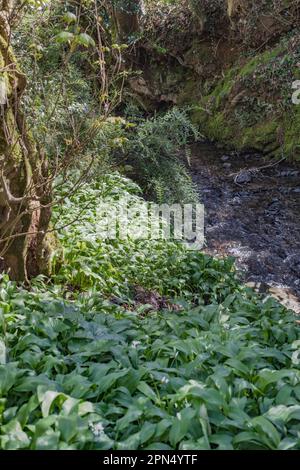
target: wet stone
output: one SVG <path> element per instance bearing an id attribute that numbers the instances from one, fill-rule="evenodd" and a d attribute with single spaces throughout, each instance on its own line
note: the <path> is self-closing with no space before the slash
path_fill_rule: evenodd
<path id="1" fill-rule="evenodd" d="M 231 166 L 231 163 L 227 162 L 229 163 L 224 163 L 223 166 L 225 168 L 231 168 L 232 164 Z"/>
<path id="2" fill-rule="evenodd" d="M 298 175 L 300 175 L 299 166 L 283 161 L 273 167 L 269 167 L 255 174 L 251 170 L 266 165 L 270 162 L 263 155 L 253 154 L 240 155 L 235 152 L 228 154 L 212 145 L 198 144 L 192 148 L 191 163 L 191 173 L 205 208 L 206 241 L 205 252 L 214 256 L 235 256 L 236 264 L 244 280 L 251 279 L 256 282 L 262 282 L 274 286 L 282 286 L 300 299 L 300 191 Z M 231 168 L 227 173 L 225 164 L 230 159 Z M 221 159 L 229 155 L 229 159 Z M 230 172 L 237 177 L 229 175 Z"/>
<path id="3" fill-rule="evenodd" d="M 251 173 L 248 171 L 242 171 L 236 176 L 235 181 L 235 182 L 239 184 L 243 184 L 251 182 L 252 178 Z"/>

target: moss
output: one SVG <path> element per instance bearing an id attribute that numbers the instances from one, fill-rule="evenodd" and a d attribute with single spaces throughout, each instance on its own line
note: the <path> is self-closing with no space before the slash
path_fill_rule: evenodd
<path id="1" fill-rule="evenodd" d="M 298 67 L 293 69 L 293 73 L 295 80 L 299 80 L 300 78 L 300 68 Z"/>
<path id="2" fill-rule="evenodd" d="M 234 147 L 239 150 L 253 149 L 275 155 L 282 154 L 291 159 L 300 159 L 300 106 L 294 106 L 288 96 L 283 102 L 283 93 L 288 94 L 287 90 L 289 85 L 285 76 L 273 74 L 275 64 L 274 59 L 281 61 L 281 55 L 284 50 L 284 43 L 274 48 L 259 54 L 240 65 L 233 67 L 227 71 L 224 78 L 219 81 L 212 92 L 195 103 L 192 113 L 192 119 L 200 127 L 200 131 L 209 139 L 219 142 L 224 145 Z M 279 100 L 268 84 L 264 82 L 265 74 L 265 68 L 269 69 L 268 62 L 270 62 L 270 70 L 282 88 L 282 99 Z M 259 97 L 264 105 L 260 112 L 253 108 L 253 103 Z M 253 113 L 257 119 L 251 120 Z M 293 78 L 297 79 L 299 75 L 295 74 Z"/>
<path id="3" fill-rule="evenodd" d="M 11 140 L 13 143 L 13 151 L 11 152 L 11 156 L 14 160 L 14 164 L 20 164 L 23 158 L 22 151 L 19 141 L 19 138 L 16 126 L 14 111 L 13 109 L 9 108 L 6 113 L 6 124 L 7 128 L 14 134 L 11 136 Z"/>
<path id="4" fill-rule="evenodd" d="M 220 82 L 212 93 L 211 96 L 213 99 L 216 109 L 220 109 L 219 108 L 224 101 L 229 95 L 235 82 L 234 78 L 236 74 L 236 68 L 232 68 L 226 74 L 224 79 Z"/>
<path id="5" fill-rule="evenodd" d="M 280 45 L 276 47 L 276 48 L 268 50 L 262 53 L 255 56 L 244 65 L 239 71 L 238 76 L 241 77 L 246 77 L 246 76 L 251 74 L 256 70 L 259 65 L 265 64 L 269 62 L 276 57 L 281 53 L 285 50 L 284 49 L 283 45 Z"/>
<path id="6" fill-rule="evenodd" d="M 26 84 L 26 78 L 18 68 L 16 60 L 10 47 L 8 47 L 0 32 L 0 65 L 7 70 L 1 74 L 6 84 L 7 103 L 2 108 L 2 119 L 0 123 L 0 153 L 5 155 L 5 170 L 10 174 L 9 183 L 10 189 L 13 195 L 22 197 L 25 193 L 28 180 L 33 183 L 30 188 L 40 187 L 37 169 L 39 165 L 38 156 L 31 136 L 26 127 L 16 94 L 21 95 Z M 29 233 L 36 227 L 45 232 L 48 227 L 49 218 L 46 212 L 49 208 L 40 206 L 39 210 L 32 210 L 31 200 L 26 203 L 24 198 L 24 210 L 21 215 L 18 205 L 12 205 L 8 216 L 7 225 L 13 227 L 13 234 L 28 233 L 28 235 L 15 237 L 8 246 L 1 246 L 5 270 L 9 268 L 11 278 L 15 280 L 28 280 L 28 274 L 41 272 L 49 274 L 51 269 L 53 245 L 55 241 L 55 235 L 51 233 L 46 235 L 45 240 L 40 240 L 38 236 L 34 237 Z M 0 213 L 7 208 L 7 200 L 3 197 L 0 202 Z M 7 227 L 4 226 L 0 238 L 7 236 Z M 35 272 L 36 261 L 41 262 L 41 267 Z"/>
<path id="7" fill-rule="evenodd" d="M 193 106 L 198 103 L 201 99 L 202 93 L 202 84 L 197 80 L 196 80 L 194 76 L 189 76 L 191 77 L 185 78 L 184 84 L 177 98 L 177 104 L 180 105 L 188 105 Z"/>
<path id="8" fill-rule="evenodd" d="M 237 149 L 241 150 L 246 149 L 253 149 L 258 150 L 264 152 L 269 152 L 274 151 L 279 148 L 279 143 L 277 137 L 277 132 L 279 126 L 277 120 L 270 120 L 268 121 L 264 121 L 254 126 L 242 129 L 237 133 L 233 139 L 233 141 Z"/>
<path id="9" fill-rule="evenodd" d="M 223 113 L 221 112 L 215 114 L 207 120 L 207 136 L 211 139 L 219 141 L 226 143 L 232 138 L 232 132 L 229 126 Z"/>
<path id="10" fill-rule="evenodd" d="M 15 110 L 9 107 L 8 109 L 4 111 L 5 115 L 5 129 L 3 124 L 0 129 L 0 149 L 2 153 L 7 152 L 7 140 L 6 135 L 7 129 L 11 132 L 10 140 L 13 144 L 13 149 L 10 150 L 11 157 L 14 161 L 14 164 L 19 164 L 22 160 L 22 151 L 20 147 L 19 140 L 17 132 L 14 112 Z M 16 59 L 4 38 L 0 35 L 0 68 L 6 69 L 8 64 L 16 64 Z M 6 89 L 6 93 L 8 100 L 12 96 L 13 90 L 13 86 L 15 79 L 14 75 L 5 71 L 0 73 L 0 78 L 4 79 Z"/>
<path id="11" fill-rule="evenodd" d="M 42 248 L 41 252 L 37 252 L 37 263 L 39 267 L 40 272 L 46 276 L 50 276 L 59 270 L 63 261 L 63 252 L 62 247 L 58 239 L 56 232 L 49 231 L 46 235 L 43 241 Z M 50 230 L 52 228 L 50 225 Z"/>
<path id="12" fill-rule="evenodd" d="M 283 151 L 285 155 L 292 158 L 296 160 L 300 160 L 300 105 L 294 105 L 295 109 L 292 114 L 286 114 L 284 120 L 284 138 Z"/>

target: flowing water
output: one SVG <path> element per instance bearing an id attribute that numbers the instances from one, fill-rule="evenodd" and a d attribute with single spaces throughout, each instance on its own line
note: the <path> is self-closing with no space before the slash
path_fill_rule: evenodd
<path id="1" fill-rule="evenodd" d="M 205 251 L 215 256 L 231 255 L 235 257 L 237 266 L 242 272 L 243 279 L 251 286 L 270 292 L 300 314 L 300 166 L 284 161 L 269 167 L 271 161 L 258 154 L 239 154 L 218 149 L 212 145 L 200 143 L 192 147 L 190 166 L 193 178 L 205 207 L 206 216 L 205 225 L 206 244 Z M 259 170 L 263 165 L 268 167 Z"/>

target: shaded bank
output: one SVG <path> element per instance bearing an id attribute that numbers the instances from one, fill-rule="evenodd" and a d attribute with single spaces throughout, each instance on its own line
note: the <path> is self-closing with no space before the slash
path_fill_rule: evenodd
<path id="1" fill-rule="evenodd" d="M 236 258 L 238 267 L 243 270 L 244 281 L 256 284 L 262 283 L 274 288 L 293 293 L 300 299 L 300 187 L 299 179 L 300 166 L 283 162 L 258 170 L 264 164 L 262 154 L 238 154 L 222 151 L 209 144 L 197 144 L 192 148 L 191 167 L 193 179 L 199 190 L 200 197 L 205 206 L 206 218 L 205 223 L 206 251 L 215 256 L 230 255 Z"/>
<path id="2" fill-rule="evenodd" d="M 149 8 L 145 17 L 143 33 L 136 43 L 130 57 L 133 75 L 130 79 L 131 90 L 127 97 L 149 112 L 175 105 L 190 107 L 193 121 L 207 138 L 230 148 L 245 151 L 252 149 L 271 156 L 284 156 L 292 160 L 300 160 L 300 107 L 292 103 L 293 83 L 300 79 L 300 51 L 299 16 L 300 3 L 293 1 L 261 2 L 226 2 L 222 0 L 208 1 L 191 1 L 162 7 L 158 13 L 155 7 Z M 228 11 L 225 3 L 229 3 Z"/>

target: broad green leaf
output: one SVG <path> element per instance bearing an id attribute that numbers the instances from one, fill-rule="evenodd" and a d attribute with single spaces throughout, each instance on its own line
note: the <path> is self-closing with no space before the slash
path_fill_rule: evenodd
<path id="1" fill-rule="evenodd" d="M 41 409 L 43 417 L 45 418 L 49 415 L 51 407 L 56 403 L 59 407 L 60 410 L 64 402 L 68 397 L 64 394 L 59 392 L 51 391 L 49 390 L 42 394 L 38 392 L 39 402 L 40 400 L 41 405 Z"/>
<path id="2" fill-rule="evenodd" d="M 55 432 L 51 430 L 47 430 L 43 435 L 39 436 L 36 440 L 35 446 L 36 450 L 57 450 L 59 442 L 60 434 L 59 432 Z"/>
<path id="3" fill-rule="evenodd" d="M 267 413 L 266 412 L 264 416 L 273 422 L 280 421 L 286 423 L 293 419 L 300 420 L 300 405 L 289 406 L 279 405 L 278 406 L 270 408 Z"/>
<path id="4" fill-rule="evenodd" d="M 265 390 L 268 385 L 287 379 L 293 380 L 297 378 L 299 381 L 300 379 L 300 372 L 295 370 L 289 370 L 285 369 L 279 370 L 272 370 L 266 369 L 259 372 L 256 383 L 257 387 L 262 390 Z"/>
<path id="5" fill-rule="evenodd" d="M 145 450 L 153 450 L 151 451 L 158 450 L 164 450 L 168 451 L 169 450 L 173 450 L 172 447 L 164 443 L 159 442 L 155 442 L 146 447 Z"/>
<path id="6" fill-rule="evenodd" d="M 136 450 L 139 448 L 140 440 L 140 432 L 133 434 L 125 440 L 118 443 L 116 447 L 117 450 Z"/>
<path id="7" fill-rule="evenodd" d="M 158 397 L 157 396 L 151 387 L 145 382 L 140 382 L 140 383 L 137 388 L 141 392 L 146 396 L 154 401 L 157 401 Z"/>
<path id="8" fill-rule="evenodd" d="M 63 17 L 63 19 L 66 23 L 70 24 L 76 22 L 77 18 L 76 15 L 71 12 L 66 12 Z"/>
<path id="9" fill-rule="evenodd" d="M 18 370 L 17 365 L 14 363 L 9 363 L 4 365 L 0 365 L 0 395 L 5 396 L 10 389 L 15 385 L 19 376 L 22 375 L 22 371 Z"/>
<path id="10" fill-rule="evenodd" d="M 30 440 L 26 433 L 23 431 L 21 426 L 18 420 L 14 419 L 7 424 L 1 427 L 2 436 L 0 436 L 1 444 L 1 448 L 5 450 L 15 450 L 28 448 L 30 444 Z"/>
<path id="11" fill-rule="evenodd" d="M 142 414 L 143 414 L 142 410 L 140 410 L 132 406 L 128 410 L 122 418 L 117 421 L 116 426 L 119 431 L 126 429 L 129 424 L 139 419 Z"/>
<path id="12" fill-rule="evenodd" d="M 67 443 L 71 441 L 71 439 L 75 437 L 78 431 L 78 420 L 76 416 L 77 415 L 69 416 L 59 416 L 58 419 L 58 429 L 60 432 L 62 439 Z"/>
<path id="13" fill-rule="evenodd" d="M 250 426 L 257 430 L 257 432 L 261 434 L 261 433 L 266 435 L 270 441 L 271 441 L 275 448 L 278 448 L 281 439 L 279 434 L 277 430 L 273 424 L 267 419 L 262 416 L 258 416 L 258 417 L 253 418 L 249 424 L 250 424 Z"/>
<path id="14" fill-rule="evenodd" d="M 234 450 L 234 448 L 232 442 L 233 437 L 232 435 L 228 433 L 227 434 L 223 433 L 225 434 L 217 434 L 211 435 L 209 438 L 209 443 L 218 445 L 218 450 Z"/>
<path id="15" fill-rule="evenodd" d="M 147 443 L 152 436 L 155 435 L 156 430 L 157 426 L 156 424 L 148 422 L 145 422 L 142 427 L 140 431 L 140 443 L 143 444 Z"/>
<path id="16" fill-rule="evenodd" d="M 92 46 L 95 47 L 95 42 L 93 38 L 89 35 L 85 33 L 82 33 L 77 36 L 76 37 L 76 41 L 77 43 L 86 47 Z"/>
<path id="17" fill-rule="evenodd" d="M 72 42 L 74 38 L 74 34 L 68 31 L 62 31 L 62 32 L 56 35 L 55 38 L 56 42 L 61 43 L 68 43 Z"/>

